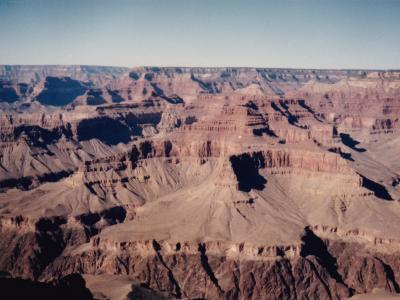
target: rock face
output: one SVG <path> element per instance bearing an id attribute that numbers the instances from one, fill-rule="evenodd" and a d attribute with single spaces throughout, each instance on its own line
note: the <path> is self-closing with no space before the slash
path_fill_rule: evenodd
<path id="1" fill-rule="evenodd" d="M 343 299 L 379 288 L 391 293 L 400 293 L 400 166 L 399 159 L 400 71 L 368 71 L 258 69 L 246 68 L 168 68 L 146 67 L 132 69 L 82 66 L 1 66 L 0 74 L 0 269 L 15 277 L 52 282 L 73 273 L 83 274 L 94 294 L 106 298 L 153 299 Z M 109 279 L 125 294 L 109 292 L 101 288 Z"/>

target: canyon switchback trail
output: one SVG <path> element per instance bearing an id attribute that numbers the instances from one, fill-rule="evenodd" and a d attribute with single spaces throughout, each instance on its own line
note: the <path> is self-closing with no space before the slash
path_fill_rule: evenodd
<path id="1" fill-rule="evenodd" d="M 0 283 L 17 280 L 46 288 L 51 281 L 53 289 L 79 282 L 82 297 L 101 299 L 342 299 L 380 289 L 389 294 L 400 293 L 400 71 L 263 69 L 247 68 L 123 68 L 80 66 L 0 66 L 0 269 L 5 275 Z"/>

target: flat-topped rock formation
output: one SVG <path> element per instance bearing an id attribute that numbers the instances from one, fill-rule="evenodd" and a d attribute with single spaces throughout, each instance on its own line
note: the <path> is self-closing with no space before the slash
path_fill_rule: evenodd
<path id="1" fill-rule="evenodd" d="M 83 66 L 0 66 L 0 270 L 9 272 L 12 276 L 49 282 L 73 273 L 82 273 L 94 295 L 107 295 L 100 283 L 109 278 L 125 293 L 109 293 L 115 297 L 153 297 L 157 299 L 345 299 L 357 294 L 371 293 L 376 288 L 392 293 L 400 293 L 400 170 L 399 155 L 400 71 L 360 70 L 298 70 L 294 69 L 142 67 L 133 69 Z"/>

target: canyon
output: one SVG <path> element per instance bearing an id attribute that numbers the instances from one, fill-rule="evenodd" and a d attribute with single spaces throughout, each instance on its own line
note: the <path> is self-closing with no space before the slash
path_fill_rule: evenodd
<path id="1" fill-rule="evenodd" d="M 400 288 L 400 70 L 332 70 L 232 68 L 54 66 L 22 66 L 0 66 L 0 272 L 0 288 L 8 282 L 18 285 L 39 284 L 41 290 L 63 289 L 76 283 L 79 287 L 77 299 L 349 299 L 357 299 L 379 288 L 395 298 Z"/>

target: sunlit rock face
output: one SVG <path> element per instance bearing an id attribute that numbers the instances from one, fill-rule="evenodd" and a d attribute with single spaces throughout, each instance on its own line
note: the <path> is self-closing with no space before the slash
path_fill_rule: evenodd
<path id="1" fill-rule="evenodd" d="M 123 291 L 128 300 L 143 297 L 158 299 L 182 298 L 231 299 L 342 299 L 379 288 L 391 293 L 399 292 L 400 272 L 400 162 L 399 158 L 400 72 L 231 68 L 169 68 L 147 67 L 133 69 L 82 66 L 1 66 L 0 74 L 0 270 L 14 277 L 51 282 L 73 273 L 80 273 L 80 287 L 83 279 L 93 294 L 116 299 L 114 290 Z M 113 288 L 105 291 L 104 284 L 110 282 Z M 15 281 L 15 285 L 32 283 Z"/>

